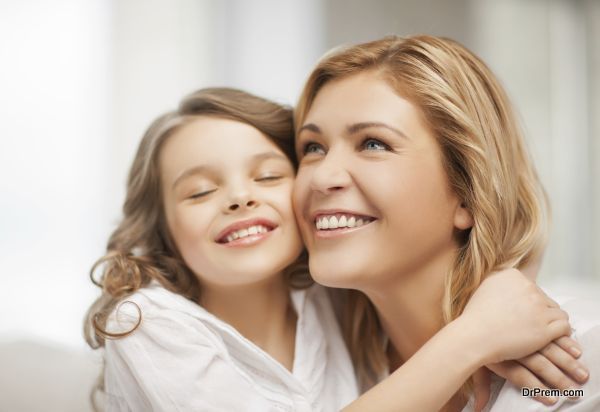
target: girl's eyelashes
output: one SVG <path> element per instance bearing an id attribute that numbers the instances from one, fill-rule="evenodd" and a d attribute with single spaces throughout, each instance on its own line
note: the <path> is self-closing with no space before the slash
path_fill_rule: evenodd
<path id="1" fill-rule="evenodd" d="M 188 199 L 198 199 L 206 196 L 216 191 L 218 189 L 213 189 L 211 190 L 205 191 L 196 193 L 188 197 Z"/>
<path id="2" fill-rule="evenodd" d="M 269 175 L 267 176 L 263 176 L 255 179 L 256 182 L 264 182 L 275 181 L 283 178 L 283 176 L 277 175 Z"/>
<path id="3" fill-rule="evenodd" d="M 361 144 L 361 148 L 368 151 L 390 151 L 392 150 L 390 146 L 378 139 L 371 137 L 366 137 Z"/>

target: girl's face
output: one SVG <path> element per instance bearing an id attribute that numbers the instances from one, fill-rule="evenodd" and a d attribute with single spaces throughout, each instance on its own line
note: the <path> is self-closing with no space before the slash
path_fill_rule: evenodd
<path id="1" fill-rule="evenodd" d="M 330 82 L 319 91 L 300 129 L 297 139 L 296 148 L 300 161 L 294 192 L 294 205 L 300 228 L 309 252 L 311 273 L 316 280 L 325 285 L 365 290 L 390 276 L 434 270 L 456 250 L 455 230 L 470 227 L 470 217 L 450 188 L 442 162 L 442 154 L 419 109 L 409 101 L 401 97 L 383 80 L 372 73 L 366 72 Z"/>
<path id="2" fill-rule="evenodd" d="M 302 250 L 301 240 L 292 210 L 291 197 L 294 178 L 293 166 L 283 152 L 268 138 L 252 126 L 236 121 L 213 117 L 199 117 L 179 129 L 166 140 L 159 157 L 165 214 L 170 233 L 183 259 L 205 285 L 230 286 L 245 285 L 266 280 L 275 275 L 295 260 Z"/>

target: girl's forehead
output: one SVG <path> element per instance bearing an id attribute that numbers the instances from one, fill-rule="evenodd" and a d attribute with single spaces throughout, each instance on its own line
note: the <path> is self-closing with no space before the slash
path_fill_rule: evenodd
<path id="1" fill-rule="evenodd" d="M 272 140 L 257 129 L 247 124 L 233 120 L 216 118 L 198 118 L 183 126 L 167 139 L 160 153 L 160 164 L 162 172 L 167 176 L 167 180 L 173 180 L 186 171 L 193 168 L 204 171 L 234 170 L 241 168 L 249 168 L 265 162 L 281 162 L 290 163 L 287 157 Z"/>

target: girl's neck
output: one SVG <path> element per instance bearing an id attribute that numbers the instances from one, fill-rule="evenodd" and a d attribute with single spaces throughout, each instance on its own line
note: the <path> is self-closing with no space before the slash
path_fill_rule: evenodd
<path id="1" fill-rule="evenodd" d="M 289 289 L 281 275 L 255 284 L 231 287 L 202 285 L 200 303 L 204 308 L 225 322 L 232 326 L 243 336 L 251 341 L 285 366 L 288 370 L 292 370 L 294 355 L 295 337 L 297 316 L 291 304 Z"/>

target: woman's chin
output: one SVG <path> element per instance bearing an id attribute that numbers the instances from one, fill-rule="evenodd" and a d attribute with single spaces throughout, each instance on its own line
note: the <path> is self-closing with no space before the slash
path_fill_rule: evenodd
<path id="1" fill-rule="evenodd" d="M 334 260 L 313 255 L 309 255 L 309 264 L 310 272 L 314 280 L 320 284 L 325 286 L 337 288 L 356 288 L 364 276 L 369 274 L 359 268 L 363 265 L 358 265 L 354 262 Z"/>

